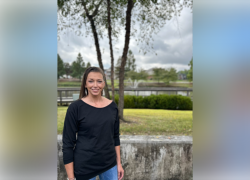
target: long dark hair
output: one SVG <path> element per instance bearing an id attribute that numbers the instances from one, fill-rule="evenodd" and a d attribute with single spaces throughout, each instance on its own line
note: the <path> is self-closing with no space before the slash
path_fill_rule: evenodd
<path id="1" fill-rule="evenodd" d="M 83 76 L 82 80 L 80 93 L 79 95 L 79 99 L 80 99 L 88 95 L 88 90 L 89 89 L 85 88 L 87 78 L 89 73 L 92 72 L 98 72 L 102 74 L 103 78 L 104 81 L 104 73 L 102 69 L 98 67 L 90 67 L 86 69 Z M 101 95 L 103 95 L 103 91 L 102 90 Z"/>

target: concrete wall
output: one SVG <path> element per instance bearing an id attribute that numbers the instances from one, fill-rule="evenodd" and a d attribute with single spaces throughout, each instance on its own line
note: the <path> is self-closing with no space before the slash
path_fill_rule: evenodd
<path id="1" fill-rule="evenodd" d="M 192 166 L 193 168 L 192 159 L 192 137 L 188 136 L 137 136 L 120 135 L 121 145 L 121 159 L 123 168 L 125 172 L 123 180 L 192 180 Z M 62 139 L 61 135 L 58 135 L 58 180 L 63 180 L 67 179 L 67 175 L 64 166 L 62 158 Z"/>

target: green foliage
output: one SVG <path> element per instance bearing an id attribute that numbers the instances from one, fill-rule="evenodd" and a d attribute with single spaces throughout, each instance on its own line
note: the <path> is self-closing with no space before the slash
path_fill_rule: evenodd
<path id="1" fill-rule="evenodd" d="M 134 96 L 129 95 L 125 95 L 127 96 L 124 96 L 124 108 L 134 108 L 135 107 L 134 98 L 135 100 Z"/>
<path id="2" fill-rule="evenodd" d="M 138 72 L 138 79 L 145 80 L 146 80 L 149 75 L 148 74 L 144 69 L 140 68 Z"/>
<path id="3" fill-rule="evenodd" d="M 86 68 L 85 69 L 85 64 L 80 53 L 79 53 L 77 58 L 76 61 L 75 60 L 72 64 L 72 77 L 78 78 L 81 79 L 81 77 L 83 74 Z"/>
<path id="4" fill-rule="evenodd" d="M 57 79 L 61 78 L 59 77 L 65 74 L 64 64 L 62 59 L 61 58 L 59 54 L 57 54 L 57 63 L 58 61 L 57 68 Z"/>
<path id="5" fill-rule="evenodd" d="M 184 70 L 178 71 L 177 75 L 178 74 L 185 74 L 187 77 L 188 71 L 187 69 Z"/>
<path id="6" fill-rule="evenodd" d="M 136 71 L 136 64 L 135 63 L 136 59 L 135 59 L 133 54 L 131 50 L 129 50 L 127 56 L 126 64 L 125 68 L 125 72 L 134 71 Z"/>
<path id="7" fill-rule="evenodd" d="M 108 36 L 104 29 L 108 29 L 108 21 L 107 14 L 108 16 L 107 5 L 107 0 L 80 0 L 82 1 L 74 0 L 58 0 L 58 21 L 57 19 L 58 25 L 58 37 L 69 30 L 79 36 L 87 36 L 92 34 L 92 30 L 90 20 L 86 14 L 90 15 L 95 24 L 95 28 L 97 32 L 99 38 L 103 38 L 104 36 Z M 124 24 L 122 23 L 122 19 L 126 20 L 125 19 L 125 15 L 124 10 L 127 4 L 127 1 L 120 0 L 118 1 L 110 1 L 110 5 L 111 23 L 112 31 L 111 33 L 113 38 L 118 38 L 121 29 L 123 29 Z M 85 32 L 82 31 L 84 28 Z M 86 6 L 86 11 L 85 9 Z"/>
<path id="8" fill-rule="evenodd" d="M 164 68 L 154 68 L 153 71 L 154 71 L 153 78 L 158 81 L 159 84 L 159 80 L 163 79 L 162 78 L 162 76 L 165 70 Z"/>
<path id="9" fill-rule="evenodd" d="M 117 61 L 116 66 L 114 68 L 115 72 L 114 72 L 116 77 L 119 77 L 120 68 L 121 64 L 121 57 L 119 57 Z"/>
<path id="10" fill-rule="evenodd" d="M 133 81 L 136 81 L 134 80 L 138 79 L 138 77 L 139 77 L 137 72 L 135 71 L 129 71 L 128 76 L 127 74 L 127 78 L 129 78 Z"/>
<path id="11" fill-rule="evenodd" d="M 124 95 L 124 108 L 142 108 L 157 109 L 161 109 L 180 110 L 192 110 L 193 106 L 192 102 L 190 98 L 190 97 L 183 96 L 179 95 L 171 95 L 163 94 L 157 95 L 151 94 L 153 95 L 143 97 L 141 96 Z M 115 97 L 115 101 L 118 105 L 119 97 L 117 94 Z"/>
<path id="12" fill-rule="evenodd" d="M 159 1 L 155 0 L 137 0 L 135 4 L 134 10 L 132 15 L 134 20 L 139 24 L 139 29 L 138 27 L 134 28 L 133 26 L 132 36 L 134 36 L 138 46 L 140 47 L 140 53 L 141 51 L 145 54 L 150 51 L 153 50 L 154 42 L 154 36 L 151 35 L 153 34 L 157 34 L 162 27 L 170 20 L 181 15 L 181 11 L 183 10 L 183 7 L 188 7 L 192 9 L 193 4 L 193 0 L 182 0 L 184 1 L 176 0 L 163 0 Z M 134 33 L 137 32 L 139 33 Z"/>
<path id="13" fill-rule="evenodd" d="M 142 96 L 137 96 L 136 99 L 135 104 L 136 102 L 136 108 L 141 108 L 145 107 L 145 105 L 144 100 Z"/>
<path id="14" fill-rule="evenodd" d="M 181 98 L 177 98 L 177 109 L 182 110 L 191 110 L 192 108 L 192 100 L 191 102 L 189 97 L 182 96 Z"/>
<path id="15" fill-rule="evenodd" d="M 175 68 L 169 68 L 171 69 L 167 69 L 163 72 L 162 76 L 162 80 L 167 84 L 169 84 L 170 81 L 176 81 L 177 79 L 177 72 Z"/>
<path id="16" fill-rule="evenodd" d="M 128 78 L 130 77 L 132 79 L 130 76 L 131 71 L 133 74 L 134 72 L 133 76 L 136 80 L 137 74 L 135 73 L 136 71 L 136 63 L 135 65 L 136 59 L 134 57 L 133 52 L 130 50 L 129 49 L 127 56 L 125 68 L 125 72 L 124 76 L 126 80 Z M 116 64 L 115 69 L 115 73 L 117 78 L 119 76 L 120 68 L 122 59 L 123 58 L 119 57 Z"/>
<path id="17" fill-rule="evenodd" d="M 87 68 L 91 67 L 90 61 L 89 63 L 88 61 L 86 68 L 87 70 Z"/>
<path id="18" fill-rule="evenodd" d="M 68 76 L 69 75 L 73 72 L 72 71 L 71 67 L 69 63 L 64 63 L 65 74 Z"/>
<path id="19" fill-rule="evenodd" d="M 176 81 L 178 79 L 177 74 L 177 72 L 175 68 L 163 69 L 165 68 L 155 68 L 153 69 L 154 73 L 153 76 L 156 81 L 157 79 L 159 84 L 159 80 L 161 80 L 165 82 L 167 84 L 169 84 L 170 81 Z"/>
<path id="20" fill-rule="evenodd" d="M 187 77 L 189 81 L 193 81 L 193 58 L 192 58 L 188 65 L 190 66 L 190 68 L 188 72 Z"/>

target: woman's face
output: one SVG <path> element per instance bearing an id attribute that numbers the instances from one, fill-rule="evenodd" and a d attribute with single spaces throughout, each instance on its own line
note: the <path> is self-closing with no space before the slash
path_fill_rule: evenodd
<path id="1" fill-rule="evenodd" d="M 101 95 L 101 93 L 105 85 L 102 74 L 98 72 L 90 72 L 88 75 L 86 82 L 85 88 L 86 87 L 88 90 L 88 94 L 91 94 L 95 96 L 100 95 Z"/>

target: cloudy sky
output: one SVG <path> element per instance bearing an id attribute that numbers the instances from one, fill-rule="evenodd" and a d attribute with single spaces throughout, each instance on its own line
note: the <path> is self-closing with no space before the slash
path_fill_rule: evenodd
<path id="1" fill-rule="evenodd" d="M 166 68 L 173 67 L 177 69 L 177 71 L 187 69 L 189 69 L 188 63 L 189 63 L 192 57 L 192 46 L 193 42 L 192 25 L 192 18 L 193 14 L 189 8 L 184 8 L 180 16 L 171 20 L 166 22 L 165 26 L 160 30 L 158 34 L 153 34 L 154 41 L 153 44 L 155 51 L 148 52 L 145 56 L 141 51 L 139 54 L 139 48 L 135 42 L 135 38 L 131 36 L 129 47 L 132 51 L 135 57 L 137 69 L 142 68 L 146 70 L 155 67 L 161 67 Z M 58 52 L 64 62 L 68 62 L 71 63 L 76 60 L 77 55 L 80 52 L 82 56 L 85 63 L 90 62 L 92 66 L 98 66 L 99 68 L 94 42 L 92 37 L 78 36 L 72 32 L 64 34 L 60 34 L 60 39 L 58 42 Z M 104 68 L 107 69 L 111 67 L 110 60 L 109 46 L 108 39 L 104 37 L 104 39 L 100 39 L 100 46 L 102 53 L 102 57 Z M 122 55 L 122 51 L 124 46 L 124 40 L 125 32 L 126 31 L 122 30 L 118 39 L 118 41 L 114 41 L 113 45 L 115 64 L 116 64 L 118 58 Z"/>

